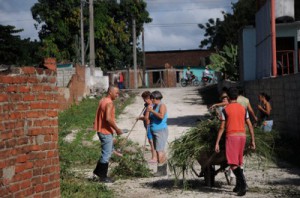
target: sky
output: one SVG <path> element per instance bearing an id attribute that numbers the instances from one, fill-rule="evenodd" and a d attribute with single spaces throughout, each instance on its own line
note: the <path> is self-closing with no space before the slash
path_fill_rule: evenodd
<path id="1" fill-rule="evenodd" d="M 221 11 L 231 12 L 231 2 L 235 3 L 239 0 L 146 0 L 147 4 L 147 9 L 150 14 L 150 17 L 153 19 L 151 23 L 145 25 L 145 51 L 156 51 L 179 50 L 184 50 L 199 49 L 200 41 L 204 38 L 203 36 L 205 32 L 198 27 L 198 24 L 207 22 L 209 18 L 222 18 Z M 35 21 L 32 19 L 31 8 L 38 0 L 0 0 L 0 25 L 12 25 L 19 29 L 25 29 L 21 34 L 21 38 L 31 38 L 31 40 L 38 39 L 38 31 L 34 26 Z"/>

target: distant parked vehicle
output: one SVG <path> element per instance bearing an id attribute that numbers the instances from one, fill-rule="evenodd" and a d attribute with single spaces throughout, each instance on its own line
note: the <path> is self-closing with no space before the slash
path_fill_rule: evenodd
<path id="1" fill-rule="evenodd" d="M 183 78 L 181 78 L 180 82 L 182 87 L 185 87 L 189 85 L 192 86 L 198 86 L 200 85 L 200 81 L 199 81 L 197 76 L 193 75 L 192 75 L 191 79 Z"/>
<path id="2" fill-rule="evenodd" d="M 211 84 L 216 84 L 217 82 L 217 80 L 215 76 L 212 76 L 211 80 L 209 82 L 209 77 L 205 76 L 204 75 L 201 79 L 201 85 L 204 86 Z"/>

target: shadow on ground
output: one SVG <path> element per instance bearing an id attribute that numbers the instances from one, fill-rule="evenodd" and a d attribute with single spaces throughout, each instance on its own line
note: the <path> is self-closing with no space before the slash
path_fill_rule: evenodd
<path id="1" fill-rule="evenodd" d="M 203 87 L 198 90 L 200 95 L 202 98 L 202 103 L 207 105 L 208 107 L 212 105 L 213 104 L 220 102 L 219 99 L 219 94 L 217 85 L 212 85 L 204 87 Z"/>
<path id="2" fill-rule="evenodd" d="M 174 118 L 168 118 L 168 122 L 167 120 L 169 126 L 173 125 L 180 126 L 196 126 L 194 125 L 200 121 L 205 120 L 211 116 L 207 115 L 191 115 L 189 116 L 181 116 Z"/>
<path id="3" fill-rule="evenodd" d="M 146 186 L 154 189 L 163 190 L 169 191 L 178 189 L 195 191 L 211 193 L 214 192 L 218 193 L 219 192 L 224 192 L 224 189 L 221 188 L 221 184 L 218 183 L 217 182 L 215 187 L 210 187 L 206 186 L 203 179 L 186 180 L 186 189 L 183 183 L 183 180 L 179 180 L 177 181 L 175 186 L 175 180 L 173 179 L 164 179 L 160 180 L 152 182 L 148 182 L 144 184 Z"/>

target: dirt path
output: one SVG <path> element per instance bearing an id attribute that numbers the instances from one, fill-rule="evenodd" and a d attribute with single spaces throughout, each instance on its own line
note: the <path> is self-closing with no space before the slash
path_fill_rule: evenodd
<path id="1" fill-rule="evenodd" d="M 161 198 L 186 197 L 237 197 L 232 191 L 233 186 L 227 184 L 224 174 L 220 172 L 216 177 L 216 187 L 210 188 L 204 186 L 203 178 L 199 178 L 192 174 L 187 175 L 190 188 L 186 190 L 182 190 L 181 186 L 174 188 L 174 176 L 170 172 L 168 176 L 156 178 L 136 178 L 132 180 L 119 180 L 112 184 L 107 185 L 116 192 L 117 197 L 144 198 L 157 197 Z M 250 190 L 245 197 L 300 197 L 300 170 L 284 164 L 282 169 L 275 165 L 270 165 L 268 169 L 263 170 L 258 168 L 258 164 L 253 164 L 253 160 L 247 160 L 245 172 Z M 159 89 L 164 97 L 162 101 L 166 104 L 169 117 L 168 119 L 169 135 L 168 142 L 172 141 L 183 133 L 192 126 L 194 126 L 199 118 L 207 113 L 207 107 L 203 104 L 197 89 L 190 87 L 182 88 Z M 144 90 L 140 90 L 140 92 L 136 98 L 134 103 L 126 107 L 124 111 L 117 120 L 118 126 L 125 129 L 131 129 L 135 121 L 135 118 L 139 115 L 143 108 L 143 101 L 140 96 Z M 130 135 L 130 139 L 138 143 L 143 147 L 145 139 L 145 130 L 141 121 L 139 121 Z M 156 165 L 149 165 L 149 168 L 156 172 Z M 146 159 L 150 158 L 149 151 L 146 155 Z M 149 91 L 154 91 L 154 89 L 149 89 Z"/>

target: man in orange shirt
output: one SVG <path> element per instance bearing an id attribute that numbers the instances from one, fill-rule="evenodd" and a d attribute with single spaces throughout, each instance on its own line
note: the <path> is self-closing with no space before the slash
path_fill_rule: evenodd
<path id="1" fill-rule="evenodd" d="M 243 162 L 243 157 L 244 149 L 246 142 L 246 138 L 245 123 L 247 124 L 251 137 L 251 142 L 250 148 L 255 149 L 254 131 L 249 117 L 248 111 L 241 105 L 237 103 L 238 91 L 236 88 L 230 88 L 228 95 L 230 99 L 230 103 L 223 109 L 221 117 L 221 124 L 219 129 L 217 138 L 215 146 L 215 152 L 220 153 L 219 142 L 226 127 L 226 141 L 225 145 L 227 162 L 235 175 L 237 179 L 236 186 L 234 190 L 238 196 L 244 196 L 246 193 L 246 184 L 245 177 L 242 170 L 240 166 L 242 166 Z"/>
<path id="2" fill-rule="evenodd" d="M 113 86 L 109 86 L 106 97 L 102 98 L 99 103 L 95 118 L 94 124 L 94 128 L 97 132 L 97 134 L 101 143 L 101 157 L 97 164 L 97 165 L 93 173 L 99 177 L 101 182 L 108 183 L 114 182 L 107 176 L 108 168 L 109 161 L 113 150 L 113 135 L 114 131 L 119 135 L 123 133 L 117 126 L 115 120 L 115 107 L 113 101 L 118 97 L 119 93 L 119 89 Z"/>

